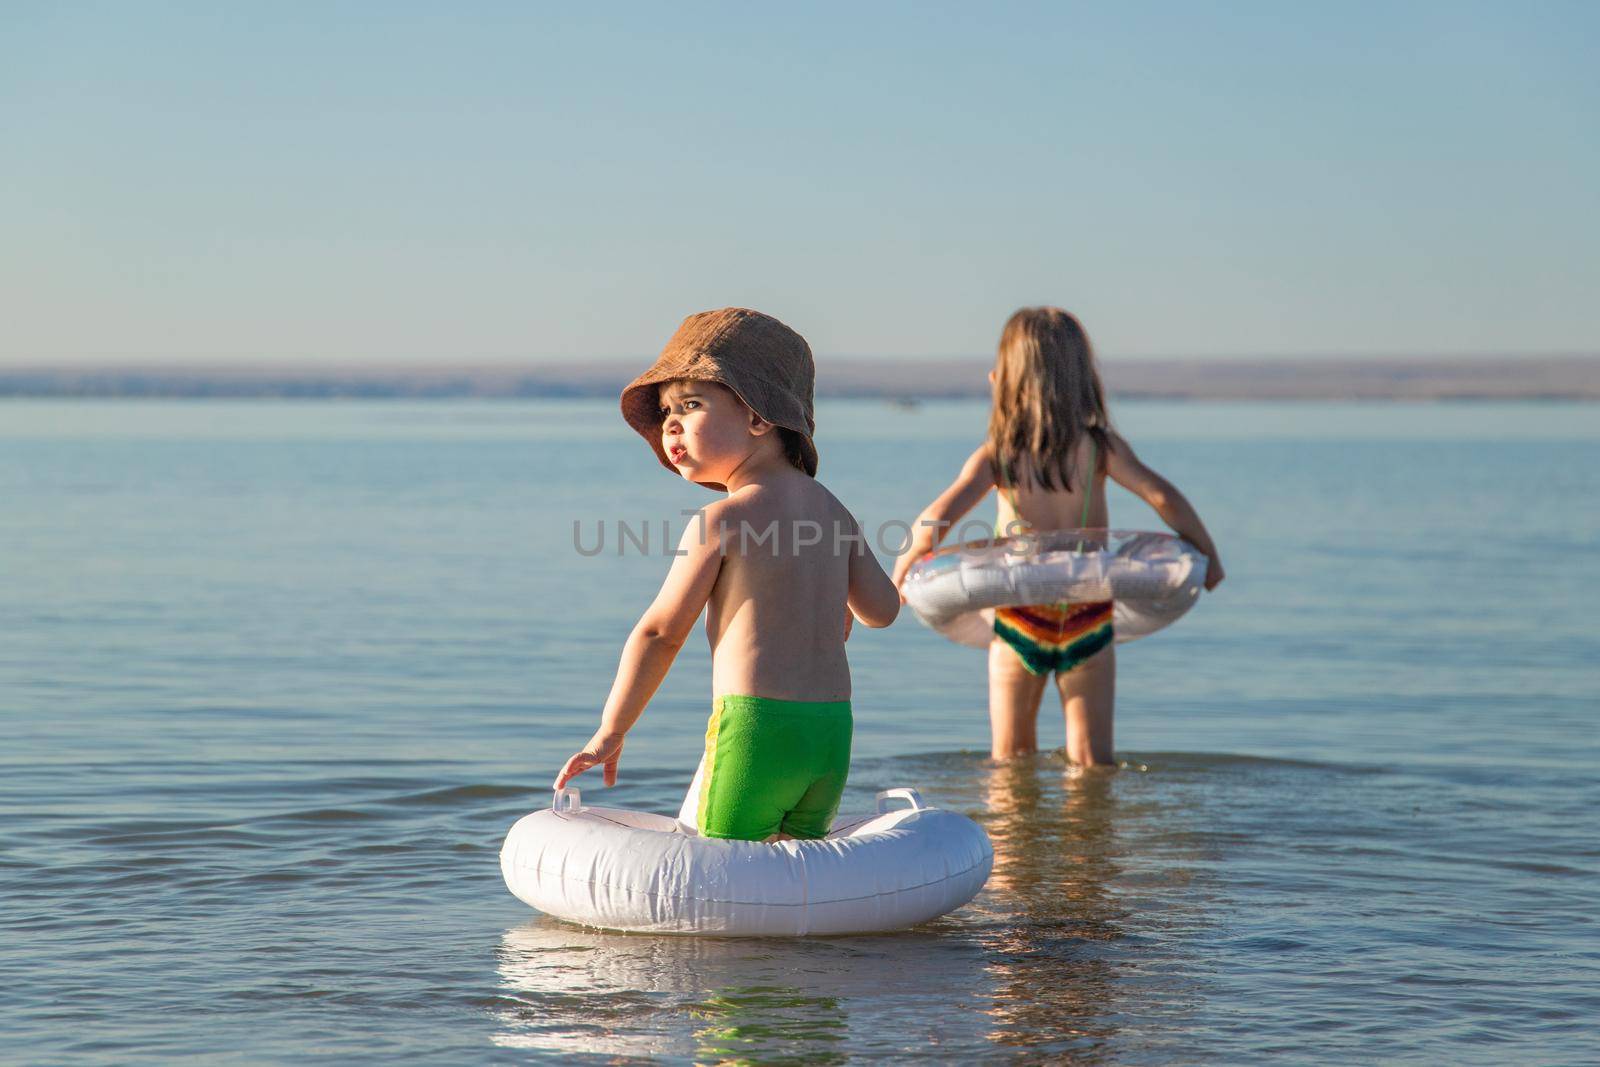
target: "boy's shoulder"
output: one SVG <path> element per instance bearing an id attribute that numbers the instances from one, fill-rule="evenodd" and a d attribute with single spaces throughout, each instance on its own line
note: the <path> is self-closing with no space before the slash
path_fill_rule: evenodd
<path id="1" fill-rule="evenodd" d="M 855 522 L 853 515 L 833 493 L 809 475 L 800 474 L 795 478 L 776 483 L 746 487 L 703 508 L 704 522 L 715 529 L 730 530 L 769 526 L 774 523 L 813 523 L 825 530 L 852 527 Z"/>
<path id="2" fill-rule="evenodd" d="M 794 514 L 811 512 L 822 518 L 836 512 L 847 512 L 841 501 L 818 480 L 811 476 L 796 472 L 794 476 L 768 483 L 748 486 L 709 506 L 717 509 L 718 513 L 731 515 L 754 511 L 781 511 Z"/>

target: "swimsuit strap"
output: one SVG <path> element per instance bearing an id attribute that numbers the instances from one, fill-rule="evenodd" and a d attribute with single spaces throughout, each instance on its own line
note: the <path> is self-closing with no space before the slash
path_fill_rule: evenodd
<path id="1" fill-rule="evenodd" d="M 1080 528 L 1087 528 L 1092 496 L 1092 488 L 1097 461 L 1097 440 L 1090 434 L 1090 465 L 1089 474 L 1084 487 L 1085 498 L 1080 519 Z M 1015 517 L 1020 521 L 1020 513 L 1017 506 L 1014 487 L 1010 487 L 1004 457 L 1000 456 L 998 460 L 1000 479 L 998 491 L 1006 496 L 1010 503 Z M 997 518 L 996 527 L 996 536 L 1000 535 L 1002 528 Z"/>
<path id="2" fill-rule="evenodd" d="M 1003 456 L 999 458 L 1000 486 L 1000 491 L 1006 494 L 1015 512 L 1016 504 L 1015 491 L 1009 484 L 1009 478 L 1007 474 L 1005 460 Z"/>
<path id="3" fill-rule="evenodd" d="M 1012 508 L 1014 519 L 1026 526 L 1025 520 L 1021 520 L 1020 513 L 1017 505 L 1014 487 L 1008 486 L 1009 478 L 1006 471 L 1006 465 L 1004 457 L 1000 455 L 998 462 L 1000 481 L 998 492 L 1006 496 Z M 995 526 L 995 536 L 999 537 L 1004 535 L 1002 526 L 997 515 Z"/>
<path id="4" fill-rule="evenodd" d="M 1090 433 L 1089 437 L 1091 445 L 1089 473 L 1085 482 L 1084 491 L 1085 497 L 1080 522 L 1080 528 L 1087 528 L 1094 476 L 1096 472 L 1097 452 L 1097 441 Z"/>

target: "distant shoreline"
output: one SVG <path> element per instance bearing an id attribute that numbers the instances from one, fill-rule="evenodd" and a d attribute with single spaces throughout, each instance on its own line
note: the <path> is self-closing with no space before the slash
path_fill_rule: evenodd
<path id="1" fill-rule="evenodd" d="M 612 398 L 649 360 L 478 366 L 227 365 L 0 367 L 0 397 L 200 399 L 441 399 Z M 1600 402 L 1600 355 L 1465 358 L 1110 359 L 1103 364 L 1107 387 L 1116 397 L 1172 401 L 1379 400 L 1422 401 L 1538 400 Z M 883 360 L 832 358 L 819 363 L 817 393 L 820 397 L 856 397 L 908 402 L 987 397 L 987 356 L 967 359 Z"/>

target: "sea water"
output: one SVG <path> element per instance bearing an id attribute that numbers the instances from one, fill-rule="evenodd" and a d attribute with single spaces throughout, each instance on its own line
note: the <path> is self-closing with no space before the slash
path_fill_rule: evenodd
<path id="1" fill-rule="evenodd" d="M 1156 1063 L 1273 1060 L 1592 1063 L 1600 1030 L 1600 624 L 1600 408 L 1559 405 L 1119 404 L 1114 415 L 1142 457 L 1190 496 L 1223 549 L 1229 578 L 1172 629 L 1118 649 L 1117 774 L 1074 776 L 1062 760 L 1059 705 L 1041 711 L 1044 755 L 1002 766 L 988 761 L 984 655 L 946 643 L 912 619 L 850 638 L 857 730 L 847 809 L 901 784 L 982 821 L 995 843 L 995 874 L 979 899 L 946 919 L 897 935 L 791 941 L 638 937 L 590 931 L 538 916 L 504 890 L 496 850 L 514 819 L 548 802 L 550 778 L 595 727 L 626 634 L 668 567 L 660 530 L 711 495 L 664 472 L 607 401 L 506 403 L 0 402 L 0 1061 L 23 1063 L 425 1063 L 974 1060 Z M 983 436 L 981 404 L 830 401 L 819 408 L 821 477 L 871 530 L 916 516 Z M 586 800 L 673 811 L 693 769 L 709 704 L 709 655 L 697 634 L 628 741 L 614 790 L 584 778 Z M 1112 490 L 1116 526 L 1157 526 L 1141 501 Z M 648 552 L 615 538 L 617 522 L 649 530 Z"/>

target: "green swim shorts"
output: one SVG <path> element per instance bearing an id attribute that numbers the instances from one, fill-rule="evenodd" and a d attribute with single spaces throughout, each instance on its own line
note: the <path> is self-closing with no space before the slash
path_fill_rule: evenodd
<path id="1" fill-rule="evenodd" d="M 780 831 L 797 838 L 818 839 L 828 834 L 847 778 L 852 734 L 850 701 L 809 702 L 738 695 L 717 696 L 707 728 L 704 766 L 697 811 L 697 825 L 701 836 L 761 841 Z"/>

